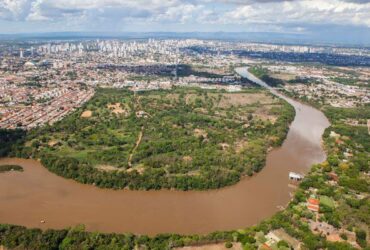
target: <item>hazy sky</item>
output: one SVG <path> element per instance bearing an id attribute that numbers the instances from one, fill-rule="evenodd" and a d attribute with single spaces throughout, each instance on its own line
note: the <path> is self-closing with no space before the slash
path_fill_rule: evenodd
<path id="1" fill-rule="evenodd" d="M 46 32 L 55 31 L 106 31 L 110 32 L 141 31 L 237 31 L 245 32 L 252 31 L 291 33 L 313 33 L 325 35 L 326 31 L 335 30 L 345 36 L 358 35 L 364 32 L 370 34 L 370 0 L 292 0 L 288 1 L 274 0 L 0 0 L 0 33 Z"/>

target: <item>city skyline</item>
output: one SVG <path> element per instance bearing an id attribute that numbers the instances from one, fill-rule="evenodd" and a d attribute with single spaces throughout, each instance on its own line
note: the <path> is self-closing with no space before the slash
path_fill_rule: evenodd
<path id="1" fill-rule="evenodd" d="M 242 1 L 236 0 L 232 1 L 220 0 L 216 1 L 202 0 L 172 0 L 168 1 L 146 0 L 137 1 L 129 0 L 76 0 L 72 1 L 64 0 L 51 1 L 47 0 L 0 0 L 0 34 L 36 33 L 55 32 L 104 32 L 113 33 L 136 32 L 230 32 L 251 32 L 255 33 L 264 32 L 275 35 L 286 35 L 301 38 L 306 40 L 323 42 L 330 40 L 341 43 L 370 45 L 370 1 L 364 0 L 331 0 L 327 1 L 317 0 L 310 1 L 302 0 L 285 1 L 277 0 L 258 1 L 254 0 Z"/>

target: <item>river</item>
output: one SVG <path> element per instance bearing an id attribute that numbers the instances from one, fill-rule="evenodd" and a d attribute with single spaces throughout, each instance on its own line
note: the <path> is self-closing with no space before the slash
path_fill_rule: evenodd
<path id="1" fill-rule="evenodd" d="M 239 68 L 236 72 L 268 88 L 273 93 L 283 98 L 293 105 L 296 111 L 296 115 L 288 133 L 287 137 L 282 146 L 269 152 L 265 168 L 259 173 L 251 177 L 243 178 L 238 184 L 217 190 L 203 191 L 174 191 L 170 190 L 148 191 L 110 190 L 102 189 L 92 186 L 80 184 L 72 180 L 68 180 L 51 173 L 36 160 L 11 158 L 0 159 L 0 164 L 16 164 L 24 167 L 25 172 L 11 172 L 0 174 L 0 223 L 23 225 L 29 227 L 62 229 L 83 223 L 88 231 L 112 232 L 121 233 L 127 232 L 153 235 L 161 233 L 202 234 L 214 231 L 237 229 L 253 225 L 271 216 L 288 203 L 294 190 L 289 184 L 288 175 L 290 171 L 301 173 L 306 173 L 312 164 L 322 162 L 326 156 L 322 148 L 321 139 L 323 132 L 329 125 L 327 118 L 319 111 L 311 107 L 282 96 L 263 82 L 248 73 L 245 68 Z"/>

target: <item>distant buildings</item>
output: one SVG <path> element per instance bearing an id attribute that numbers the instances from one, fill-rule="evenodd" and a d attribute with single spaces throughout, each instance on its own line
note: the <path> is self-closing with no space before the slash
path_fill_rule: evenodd
<path id="1" fill-rule="evenodd" d="M 243 80 L 232 71 L 235 66 L 254 62 L 248 53 L 284 53 L 284 57 L 291 53 L 301 56 L 313 53 L 352 56 L 370 56 L 370 50 L 365 48 L 343 48 L 335 47 L 282 45 L 188 39 L 150 39 L 141 41 L 123 40 L 55 41 L 42 44 L 30 42 L 22 47 L 0 47 L 0 100 L 0 127 L 12 128 L 19 127 L 27 129 L 56 121 L 81 105 L 91 97 L 95 87 L 112 88 L 127 88 L 133 91 L 140 91 L 160 89 L 169 89 L 175 86 L 185 86 L 209 89 L 220 89 L 231 92 L 242 90 Z M 317 85 L 297 84 L 285 87 L 285 90 L 301 97 L 304 96 L 311 100 L 325 99 L 330 105 L 337 107 L 351 107 L 364 103 L 370 103 L 368 90 L 360 87 L 341 84 L 333 81 L 333 77 L 343 77 L 343 72 L 326 74 L 320 67 L 308 67 L 303 65 L 281 64 L 267 65 L 270 71 L 296 75 L 300 80 L 314 79 L 318 81 Z M 359 79 L 363 82 L 369 81 L 370 71 L 364 67 L 358 71 Z M 289 176 L 297 181 L 299 176 Z M 247 57 L 242 53 L 247 52 Z"/>

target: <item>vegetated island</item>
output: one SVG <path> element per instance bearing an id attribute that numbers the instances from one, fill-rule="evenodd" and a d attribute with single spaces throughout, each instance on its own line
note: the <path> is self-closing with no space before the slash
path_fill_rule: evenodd
<path id="1" fill-rule="evenodd" d="M 134 93 L 127 90 L 107 89 L 99 89 L 94 97 L 80 109 L 56 124 L 29 131 L 21 143 L 13 144 L 9 156 L 40 158 L 43 165 L 53 172 L 61 176 L 105 188 L 156 189 L 202 190 L 219 188 L 237 183 L 243 176 L 252 175 L 263 168 L 268 150 L 279 145 L 284 141 L 290 124 L 294 117 L 294 108 L 284 101 L 272 95 L 267 91 L 257 88 L 229 93 L 217 90 L 207 90 L 192 88 L 176 88 L 172 90 L 160 90 Z"/>
<path id="2" fill-rule="evenodd" d="M 22 172 L 23 170 L 24 169 L 20 166 L 16 165 L 0 165 L 0 173 L 3 173 L 13 171 L 17 171 Z"/>

